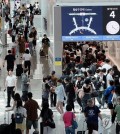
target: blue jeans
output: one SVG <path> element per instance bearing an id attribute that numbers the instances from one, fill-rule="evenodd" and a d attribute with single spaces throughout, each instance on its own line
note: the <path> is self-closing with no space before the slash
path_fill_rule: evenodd
<path id="1" fill-rule="evenodd" d="M 66 134 L 75 134 L 75 129 L 74 129 L 71 127 L 66 127 L 65 130 Z"/>

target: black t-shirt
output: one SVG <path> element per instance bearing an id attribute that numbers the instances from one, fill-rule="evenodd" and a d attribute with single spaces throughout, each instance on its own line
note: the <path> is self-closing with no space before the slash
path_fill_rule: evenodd
<path id="1" fill-rule="evenodd" d="M 50 42 L 48 38 L 43 38 L 42 41 L 42 43 L 46 44 L 50 44 L 48 43 Z"/>
<path id="2" fill-rule="evenodd" d="M 100 112 L 99 108 L 97 106 L 89 107 L 89 106 L 85 108 L 84 113 L 85 113 L 87 118 L 87 122 L 92 122 L 90 121 L 94 122 L 98 122 L 98 115 Z"/>
<path id="3" fill-rule="evenodd" d="M 5 59 L 7 62 L 7 66 L 12 65 L 14 65 L 15 57 L 14 55 L 10 54 L 8 55 L 6 55 Z"/>
<path id="4" fill-rule="evenodd" d="M 48 108 L 49 109 L 42 109 L 41 112 L 40 117 L 42 117 L 43 122 L 49 120 L 47 119 L 52 119 L 53 114 L 52 110 Z"/>

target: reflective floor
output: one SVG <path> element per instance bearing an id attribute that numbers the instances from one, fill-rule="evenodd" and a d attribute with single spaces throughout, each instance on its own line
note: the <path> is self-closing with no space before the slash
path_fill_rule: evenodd
<path id="1" fill-rule="evenodd" d="M 32 58 L 31 76 L 31 89 L 30 89 L 33 93 L 33 98 L 38 101 L 39 105 L 41 105 L 41 85 L 43 76 L 45 76 L 49 75 L 52 69 L 52 65 L 50 61 L 50 59 L 42 58 L 40 58 L 39 53 L 40 47 L 40 42 L 38 39 L 36 50 Z M 4 81 L 7 74 L 6 69 L 7 68 L 2 68 L 2 70 L 0 80 L 0 85 L 1 89 L 0 94 L 0 123 L 1 125 L 4 121 L 5 114 L 6 98 L 6 92 L 2 91 L 4 90 Z M 104 129 L 101 125 L 101 123 L 99 123 L 99 134 L 115 134 L 115 128 L 114 124 L 109 123 L 110 113 L 108 109 L 103 109 L 105 110 L 101 110 L 104 118 L 107 122 L 109 124 L 107 124 Z M 52 108 L 52 109 L 54 113 L 54 119 L 56 123 L 56 128 L 57 129 L 53 130 L 53 134 L 64 134 L 64 125 L 60 115 L 57 111 L 56 108 Z M 79 126 L 77 130 L 78 131 L 82 130 L 86 130 L 86 124 L 84 121 L 84 115 L 81 113 L 80 113 L 78 104 L 76 102 L 75 105 L 77 119 Z M 20 88 L 21 84 L 21 80 L 22 79 L 18 78 L 18 86 L 17 93 L 18 91 L 21 95 L 21 90 Z M 12 112 L 10 112 L 9 115 L 9 121 L 8 120 L 8 113 L 6 113 L 6 118 L 7 118 L 6 122 L 8 122 L 10 123 L 10 116 Z M 23 62 L 18 59 L 20 58 L 17 58 L 16 63 L 21 62 L 21 63 Z M 12 44 L 11 43 L 9 38 L 10 46 L 9 46 L 10 48 Z M 30 132 L 30 134 L 32 134 L 33 130 L 33 128 Z M 14 72 L 15 74 L 15 69 Z M 77 132 L 75 133 L 77 134 Z M 1 59 L 2 61 L 2 58 Z"/>
<path id="2" fill-rule="evenodd" d="M 37 100 L 40 106 L 41 104 L 41 88 L 42 78 L 45 76 L 49 75 L 52 70 L 53 67 L 51 62 L 50 59 L 42 58 L 40 58 L 39 53 L 39 52 L 41 45 L 41 39 L 37 41 L 36 51 L 35 49 L 32 59 L 31 76 L 31 87 L 30 91 L 33 92 L 33 99 Z M 11 123 L 10 116 L 13 111 L 8 114 L 8 113 L 5 114 L 6 98 L 6 92 L 4 92 L 4 82 L 7 74 L 6 69 L 7 68 L 2 68 L 0 79 L 0 100 L 0 124 L 4 123 L 4 117 L 8 118 L 6 120 L 7 124 L 8 122 Z M 101 110 L 104 120 L 106 120 L 106 126 L 102 127 L 100 121 L 99 124 L 99 134 L 115 134 L 115 124 L 112 125 L 110 122 L 110 111 L 107 109 L 103 109 L 105 110 Z M 54 113 L 54 118 L 56 125 L 56 129 L 53 130 L 53 134 L 65 134 L 64 129 L 64 125 L 60 115 L 57 111 L 56 108 L 52 108 L 52 109 Z M 77 134 L 77 130 L 78 131 L 86 130 L 86 124 L 84 121 L 84 115 L 81 113 L 80 113 L 78 104 L 75 101 L 75 106 L 77 121 L 79 125 L 78 129 L 76 130 L 76 134 Z M 20 89 L 21 84 L 21 80 L 22 79 L 18 78 L 18 84 L 17 93 L 18 91 L 21 95 L 21 87 Z M 12 45 L 11 40 L 8 36 L 8 43 L 10 44 L 8 50 Z M 2 63 L 3 58 L 4 60 L 4 55 L 5 55 L 4 53 L 2 57 L 0 57 L 0 63 Z M 22 62 L 18 57 L 16 61 L 17 64 Z M 33 130 L 34 129 L 31 129 L 30 134 L 32 134 Z M 5 50 L 4 50 L 5 52 L 7 51 Z M 15 74 L 15 69 L 14 72 Z"/>

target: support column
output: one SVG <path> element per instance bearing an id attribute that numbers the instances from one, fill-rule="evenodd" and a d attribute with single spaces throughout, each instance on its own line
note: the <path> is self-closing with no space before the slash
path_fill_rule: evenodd
<path id="1" fill-rule="evenodd" d="M 3 3 L 2 6 L 2 44 L 3 46 L 7 45 L 7 36 L 6 38 L 7 34 L 6 36 L 5 25 L 5 8 Z"/>
<path id="2" fill-rule="evenodd" d="M 62 34 L 61 31 L 61 7 L 57 6 L 55 7 L 54 8 L 54 23 L 53 27 L 54 25 L 54 31 L 53 29 L 54 33 L 54 56 L 53 56 L 54 58 L 53 62 L 54 64 L 54 68 L 56 72 L 56 74 L 59 78 L 62 74 L 62 60 L 63 46 L 61 35 Z M 59 22 L 58 20 L 59 18 Z"/>

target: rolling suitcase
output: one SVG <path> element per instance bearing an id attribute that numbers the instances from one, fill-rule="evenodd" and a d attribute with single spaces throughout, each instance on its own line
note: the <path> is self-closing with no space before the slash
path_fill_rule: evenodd
<path id="1" fill-rule="evenodd" d="M 12 134 L 11 131 L 11 125 L 9 123 L 9 112 L 8 115 L 8 125 L 6 122 L 6 113 L 5 111 L 4 118 L 4 124 L 1 124 L 0 127 L 0 134 Z"/>
<path id="2" fill-rule="evenodd" d="M 22 64 L 18 64 L 16 70 L 16 76 L 21 76 L 21 75 L 23 72 Z"/>

